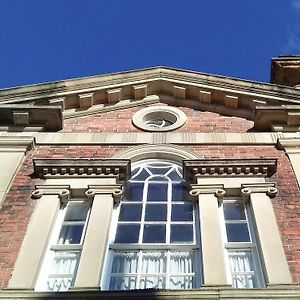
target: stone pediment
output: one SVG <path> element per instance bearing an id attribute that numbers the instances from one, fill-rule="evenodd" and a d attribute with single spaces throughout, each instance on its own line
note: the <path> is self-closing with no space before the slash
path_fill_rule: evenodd
<path id="1" fill-rule="evenodd" d="M 0 126 L 8 126 L 21 127 L 42 125 L 44 131 L 56 131 L 62 128 L 63 119 L 80 117 L 125 108 L 156 103 L 165 103 L 175 106 L 184 106 L 199 110 L 216 112 L 226 115 L 243 117 L 254 121 L 254 128 L 258 131 L 299 131 L 300 125 L 300 90 L 294 88 L 231 78 L 188 71 L 160 67 L 148 69 L 84 78 L 68 80 L 57 82 L 0 90 Z M 49 111 L 43 116 L 39 113 L 42 108 Z M 55 117 L 48 118 L 49 113 L 54 113 Z M 56 124 L 46 126 L 55 120 Z M 60 110 L 63 114 L 60 119 Z"/>

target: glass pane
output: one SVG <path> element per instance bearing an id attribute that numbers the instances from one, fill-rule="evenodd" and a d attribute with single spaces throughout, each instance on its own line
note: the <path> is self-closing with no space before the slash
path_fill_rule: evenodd
<path id="1" fill-rule="evenodd" d="M 90 207 L 87 203 L 81 202 L 69 202 L 64 220 L 67 221 L 85 221 Z"/>
<path id="2" fill-rule="evenodd" d="M 148 221 L 166 221 L 167 219 L 167 205 L 163 204 L 147 204 L 146 207 L 145 216 L 145 220 Z"/>
<path id="3" fill-rule="evenodd" d="M 167 184 L 149 183 L 148 188 L 147 201 L 167 201 L 167 196 L 168 186 Z"/>
<path id="4" fill-rule="evenodd" d="M 251 252 L 249 251 L 241 251 L 237 252 L 229 252 L 229 256 L 231 271 L 235 273 L 248 272 L 253 271 L 254 267 Z"/>
<path id="5" fill-rule="evenodd" d="M 117 228 L 116 238 L 115 239 L 115 243 L 138 243 L 139 233 L 140 225 L 138 224 L 119 224 Z"/>
<path id="6" fill-rule="evenodd" d="M 154 175 L 158 174 L 159 175 L 164 175 L 170 170 L 170 166 L 165 166 L 167 167 L 160 166 L 162 167 L 148 167 L 148 168 L 151 172 Z"/>
<path id="7" fill-rule="evenodd" d="M 143 193 L 144 183 L 131 183 L 127 186 L 126 199 L 126 200 L 131 201 L 142 201 Z"/>
<path id="8" fill-rule="evenodd" d="M 170 276 L 170 289 L 192 289 L 194 286 L 194 276 Z"/>
<path id="9" fill-rule="evenodd" d="M 79 252 L 73 252 L 67 251 L 69 252 L 56 251 L 54 257 L 51 268 L 51 273 L 50 273 L 46 283 L 46 289 L 49 291 L 67 291 L 73 284 L 79 260 L 80 254 Z"/>
<path id="10" fill-rule="evenodd" d="M 77 267 L 77 266 L 79 259 L 80 254 L 79 252 L 75 252 L 67 251 L 69 252 L 63 251 L 56 251 L 54 255 L 50 274 L 54 275 L 55 274 L 75 274 Z"/>
<path id="11" fill-rule="evenodd" d="M 185 193 L 186 189 L 185 185 L 182 183 L 173 183 L 172 186 L 172 201 L 183 201 L 187 200 L 187 193 Z"/>
<path id="12" fill-rule="evenodd" d="M 175 169 L 169 173 L 168 176 L 171 180 L 176 181 L 181 181 L 183 180 L 181 175 L 179 175 Z"/>
<path id="13" fill-rule="evenodd" d="M 171 243 L 189 243 L 193 242 L 193 227 L 192 223 L 191 225 L 184 224 L 182 225 L 175 224 L 171 225 L 171 235 L 170 239 Z"/>
<path id="14" fill-rule="evenodd" d="M 192 221 L 193 219 L 193 208 L 192 204 L 173 204 L 172 206 L 172 210 L 171 221 Z"/>
<path id="15" fill-rule="evenodd" d="M 116 252 L 114 255 L 112 266 L 112 273 L 117 273 L 126 274 L 133 273 L 137 273 L 138 253 L 136 252 Z"/>
<path id="16" fill-rule="evenodd" d="M 47 283 L 47 285 L 46 289 L 49 291 L 58 292 L 58 291 L 62 292 L 64 291 L 68 291 L 71 286 L 73 285 L 74 277 L 74 276 L 69 277 L 65 276 L 58 276 L 60 277 L 48 278 L 46 285 Z"/>
<path id="17" fill-rule="evenodd" d="M 175 274 L 189 273 L 193 273 L 194 253 L 193 251 L 189 251 L 181 252 L 177 251 L 179 252 L 171 252 L 170 255 L 170 273 Z"/>
<path id="18" fill-rule="evenodd" d="M 249 242 L 251 241 L 250 238 L 247 224 L 245 223 L 227 223 L 226 226 L 227 236 L 228 242 Z"/>
<path id="19" fill-rule="evenodd" d="M 246 220 L 244 205 L 241 203 L 224 203 L 224 212 L 225 220 Z"/>
<path id="20" fill-rule="evenodd" d="M 131 180 L 140 181 L 145 181 L 150 175 L 148 171 L 143 168 L 140 172 L 134 171 L 133 172 Z M 136 169 L 139 170 L 141 169 Z"/>
<path id="21" fill-rule="evenodd" d="M 82 234 L 84 226 L 85 225 L 63 225 L 60 232 L 58 242 L 58 244 L 80 244 Z"/>
<path id="22" fill-rule="evenodd" d="M 166 241 L 166 229 L 165 225 L 161 225 L 145 224 L 144 229 L 143 243 L 165 243 Z"/>
<path id="23" fill-rule="evenodd" d="M 142 262 L 142 266 L 141 273 L 155 274 L 156 273 L 164 273 L 166 272 L 166 268 L 167 258 L 165 252 L 147 252 L 143 254 Z"/>
<path id="24" fill-rule="evenodd" d="M 142 206 L 141 204 L 136 204 L 122 203 L 119 216 L 119 221 L 139 221 L 141 220 Z"/>
<path id="25" fill-rule="evenodd" d="M 141 276 L 140 281 L 140 289 L 161 289 L 165 288 L 166 284 L 166 280 L 164 276 Z"/>
<path id="26" fill-rule="evenodd" d="M 136 276 L 112 276 L 110 280 L 109 286 L 109 290 L 128 290 L 137 289 L 137 280 Z"/>
<path id="27" fill-rule="evenodd" d="M 253 288 L 257 287 L 255 283 L 255 279 L 253 275 L 233 275 L 232 278 L 232 286 L 235 288 Z"/>

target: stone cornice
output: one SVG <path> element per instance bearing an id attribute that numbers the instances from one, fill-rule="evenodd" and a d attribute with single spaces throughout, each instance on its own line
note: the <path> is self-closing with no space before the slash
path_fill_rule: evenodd
<path id="1" fill-rule="evenodd" d="M 284 87 L 279 87 L 271 84 L 255 82 L 215 75 L 184 70 L 175 69 L 164 67 L 157 67 L 148 69 L 125 72 L 89 77 L 80 78 L 62 81 L 5 89 L 0 91 L 0 102 L 6 102 L 17 101 L 23 99 L 25 102 L 32 99 L 35 100 L 42 98 L 49 98 L 57 96 L 65 96 L 73 92 L 78 92 L 84 94 L 92 92 L 100 88 L 108 88 L 112 89 L 127 84 L 133 84 L 139 86 L 151 81 L 158 80 L 172 80 L 181 83 L 188 83 L 205 87 L 212 85 L 219 89 L 228 90 L 235 90 L 242 91 L 249 94 L 253 93 L 256 94 L 266 93 L 268 96 L 281 97 L 283 93 L 290 96 L 295 99 L 299 98 L 300 94 L 296 89 Z"/>
<path id="2" fill-rule="evenodd" d="M 33 159 L 34 171 L 35 175 L 41 178 L 58 177 L 97 177 L 110 176 L 117 177 L 121 181 L 125 181 L 129 178 L 130 174 L 130 160 L 112 159 Z"/>
<path id="3" fill-rule="evenodd" d="M 294 152 L 299 153 L 300 151 L 300 137 L 283 137 L 278 139 L 278 143 L 277 145 L 279 149 L 286 149 L 284 150 L 288 153 Z"/>
<path id="4" fill-rule="evenodd" d="M 140 105 L 147 102 L 152 103 L 158 97 L 159 101 L 173 105 L 182 105 L 199 109 L 210 110 L 228 115 L 241 116 L 250 119 L 254 119 L 254 110 L 257 105 L 270 106 L 277 106 L 284 112 L 283 105 L 300 105 L 300 91 L 296 89 L 234 79 L 193 72 L 163 68 L 155 68 L 153 69 L 143 70 L 117 74 L 71 80 L 60 82 L 4 90 L 0 91 L 0 103 L 18 105 L 26 103 L 30 105 L 33 110 L 35 105 L 46 105 L 50 107 L 54 105 L 59 106 L 64 110 L 64 118 L 71 118 Z M 28 111 L 22 111 L 14 117 L 20 127 L 26 122 L 32 125 Z M 274 122 L 268 126 L 272 130 L 278 130 L 271 125 L 281 124 L 281 118 L 272 121 Z M 290 116 L 287 122 L 289 126 L 290 121 L 294 124 L 295 116 Z M 288 129 L 297 132 L 298 128 L 293 127 Z M 255 127 L 262 130 L 259 124 Z M 57 130 L 50 126 L 50 130 Z"/>
<path id="5" fill-rule="evenodd" d="M 18 104 L 19 105 L 0 105 L 0 125 L 5 126 L 11 126 L 24 128 L 25 127 L 31 127 L 36 126 L 43 127 L 45 131 L 57 131 L 63 128 L 62 116 L 61 107 L 41 106 L 34 106 Z"/>
<path id="6" fill-rule="evenodd" d="M 31 136 L 0 136 L 0 151 L 9 152 L 26 152 L 30 150 L 34 147 L 35 142 L 35 138 Z"/>
<path id="7" fill-rule="evenodd" d="M 183 160 L 184 178 L 187 180 L 193 182 L 200 177 L 247 177 L 252 176 L 259 177 L 269 177 L 273 175 L 276 171 L 277 165 L 277 159 L 224 159 L 216 160 L 202 159 L 197 160 Z"/>
<path id="8" fill-rule="evenodd" d="M 284 106 L 258 106 L 255 108 L 254 127 L 256 130 L 263 131 L 281 131 L 279 132 L 288 131 L 292 132 L 295 131 L 300 131 L 300 105 L 286 105 Z"/>

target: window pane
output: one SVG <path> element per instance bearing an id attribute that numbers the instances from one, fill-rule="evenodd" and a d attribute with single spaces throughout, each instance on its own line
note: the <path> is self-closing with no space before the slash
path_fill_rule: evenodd
<path id="1" fill-rule="evenodd" d="M 75 202 L 70 202 L 67 208 L 67 210 L 64 221 L 85 221 L 90 207 L 89 206 L 87 203 L 81 202 L 77 202 L 73 201 Z"/>
<path id="2" fill-rule="evenodd" d="M 189 273 L 193 273 L 194 253 L 194 251 L 184 251 L 186 252 L 179 251 L 181 252 L 177 251 L 175 252 L 171 252 L 170 255 L 170 273 L 175 274 Z"/>
<path id="3" fill-rule="evenodd" d="M 167 173 L 170 169 L 169 165 L 168 167 L 148 167 L 148 168 L 152 173 L 153 175 L 160 174 L 158 175 L 163 175 Z"/>
<path id="4" fill-rule="evenodd" d="M 135 276 L 112 276 L 110 280 L 109 286 L 109 290 L 129 290 L 136 289 L 137 287 L 137 277 Z"/>
<path id="5" fill-rule="evenodd" d="M 119 221 L 140 221 L 141 217 L 142 209 L 142 205 L 140 204 L 136 204 L 122 203 L 119 216 Z"/>
<path id="6" fill-rule="evenodd" d="M 192 204 L 173 204 L 172 207 L 172 211 L 171 220 L 174 221 L 192 221 L 193 219 L 193 208 Z"/>
<path id="7" fill-rule="evenodd" d="M 139 172 L 135 171 L 134 171 L 132 175 L 132 179 L 134 179 L 136 181 L 145 181 L 150 175 L 144 168 L 143 170 Z"/>
<path id="8" fill-rule="evenodd" d="M 137 273 L 138 256 L 138 252 L 115 252 L 114 255 L 112 266 L 112 273 L 117 273 L 126 274 L 133 273 Z"/>
<path id="9" fill-rule="evenodd" d="M 166 272 L 166 268 L 167 258 L 165 252 L 147 252 L 143 254 L 142 262 L 142 266 L 141 273 L 147 273 L 151 274 L 158 273 L 164 273 Z"/>
<path id="10" fill-rule="evenodd" d="M 167 175 L 169 176 L 168 177 L 173 181 L 182 181 L 182 176 L 177 173 L 175 169 Z"/>
<path id="11" fill-rule="evenodd" d="M 51 272 L 46 283 L 46 290 L 51 291 L 67 291 L 73 284 L 73 283 L 79 260 L 80 254 L 79 252 L 73 252 L 69 251 L 67 252 L 63 251 L 58 251 L 54 253 L 54 257 L 51 268 Z"/>
<path id="12" fill-rule="evenodd" d="M 127 185 L 126 200 L 131 201 L 142 201 L 143 192 L 144 184 L 145 183 L 130 183 L 128 187 Z"/>
<path id="13" fill-rule="evenodd" d="M 115 240 L 115 243 L 138 243 L 139 233 L 140 225 L 136 224 L 119 224 L 117 228 L 117 232 Z"/>
<path id="14" fill-rule="evenodd" d="M 168 186 L 167 184 L 149 183 L 148 188 L 147 202 L 148 201 L 167 201 L 167 194 Z"/>
<path id="15" fill-rule="evenodd" d="M 171 235 L 170 239 L 171 243 L 189 243 L 193 242 L 193 225 L 188 225 L 186 224 L 182 225 L 174 224 L 172 225 L 171 226 Z"/>
<path id="16" fill-rule="evenodd" d="M 166 280 L 164 276 L 142 276 L 140 280 L 140 289 L 161 289 L 165 288 L 166 282 Z"/>
<path id="17" fill-rule="evenodd" d="M 229 258 L 230 266 L 232 274 L 232 283 L 233 287 L 238 288 L 249 288 L 258 287 L 254 272 L 254 265 L 251 252 L 249 251 L 240 251 L 236 252 L 234 251 L 230 251 L 229 254 Z"/>
<path id="18" fill-rule="evenodd" d="M 172 201 L 186 201 L 187 199 L 187 193 L 185 193 L 186 189 L 185 185 L 182 183 L 173 183 L 172 186 Z"/>
<path id="19" fill-rule="evenodd" d="M 161 204 L 147 204 L 146 207 L 145 216 L 145 220 L 148 221 L 166 221 L 167 219 L 167 205 Z"/>
<path id="20" fill-rule="evenodd" d="M 244 205 L 241 203 L 224 203 L 224 212 L 225 220 L 246 220 Z"/>
<path id="21" fill-rule="evenodd" d="M 143 243 L 165 243 L 166 241 L 166 229 L 165 225 L 161 225 L 145 224 L 144 229 Z"/>
<path id="22" fill-rule="evenodd" d="M 194 286 L 194 276 L 171 276 L 170 279 L 170 289 L 192 289 Z"/>
<path id="23" fill-rule="evenodd" d="M 80 244 L 82 234 L 84 226 L 85 225 L 63 225 L 61 229 L 58 241 L 58 244 Z"/>
<path id="24" fill-rule="evenodd" d="M 227 236 L 228 242 L 249 242 L 251 241 L 250 238 L 247 224 L 243 223 L 230 223 L 226 225 Z"/>

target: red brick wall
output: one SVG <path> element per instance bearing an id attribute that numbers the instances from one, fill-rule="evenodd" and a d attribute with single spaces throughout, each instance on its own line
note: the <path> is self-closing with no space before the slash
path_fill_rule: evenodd
<path id="1" fill-rule="evenodd" d="M 140 107 L 136 107 L 117 111 L 104 113 L 94 116 L 90 116 L 78 118 L 74 118 L 65 120 L 63 132 L 135 132 L 139 132 L 140 130 L 133 126 L 131 121 L 134 113 L 142 108 Z M 204 132 L 202 133 L 211 132 L 246 132 L 253 127 L 253 121 L 246 120 L 242 118 L 223 116 L 217 113 L 209 112 L 203 112 L 184 107 L 179 108 L 187 115 L 188 120 L 184 126 L 177 130 L 179 132 Z"/>
<path id="2" fill-rule="evenodd" d="M 5 288 L 11 275 L 29 221 L 37 200 L 30 199 L 31 192 L 34 188 L 34 184 L 41 183 L 41 180 L 32 178 L 32 158 L 92 158 L 110 157 L 126 147 L 77 146 L 61 147 L 51 147 L 43 146 L 35 149 L 28 154 L 25 162 L 18 173 L 14 181 L 0 212 L 0 288 Z M 278 150 L 273 147 L 219 146 L 199 147 L 187 147 L 195 151 L 205 158 L 260 158 L 265 157 L 278 158 L 278 168 L 277 172 L 270 180 L 276 182 L 279 190 L 279 194 L 272 201 L 280 230 L 284 247 L 292 274 L 295 283 L 300 283 L 300 205 L 299 192 L 295 178 L 290 164 L 284 152 Z"/>

